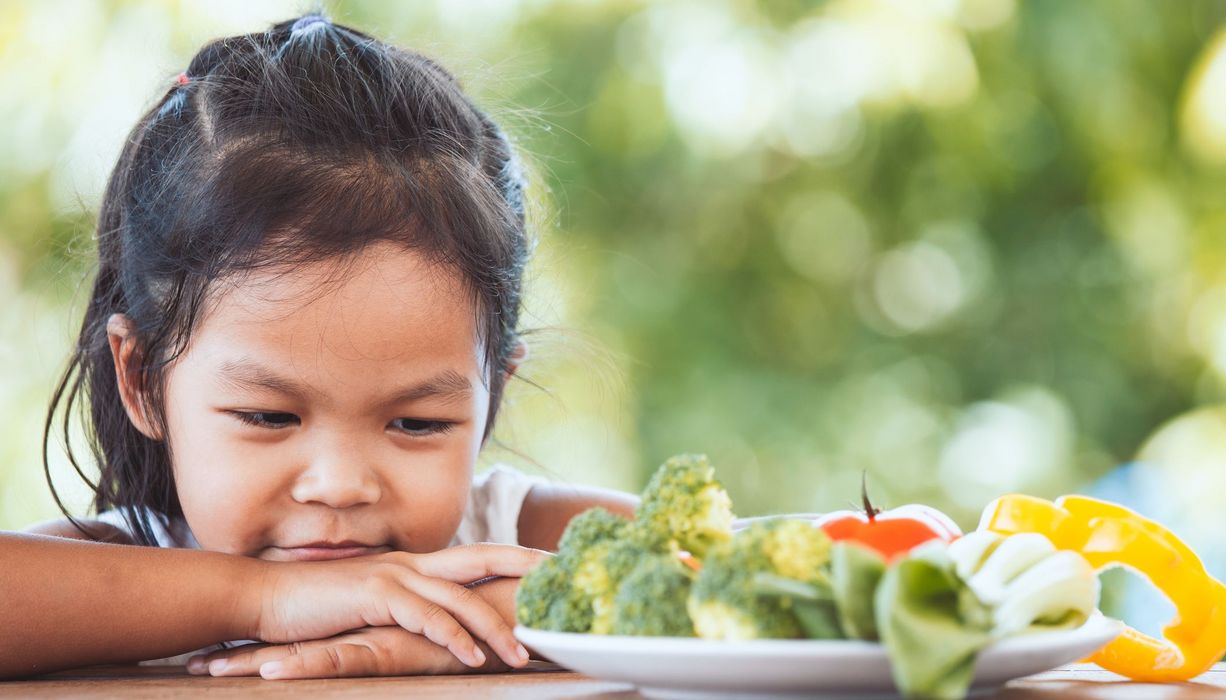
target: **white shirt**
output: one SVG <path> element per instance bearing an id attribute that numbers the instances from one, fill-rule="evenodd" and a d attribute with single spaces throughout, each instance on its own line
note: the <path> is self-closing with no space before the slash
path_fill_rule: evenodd
<path id="1" fill-rule="evenodd" d="M 518 520 L 523 501 L 531 488 L 538 483 L 547 483 L 544 478 L 528 475 L 504 465 L 497 465 L 475 477 L 460 524 L 449 546 L 483 542 L 506 544 L 518 544 Z M 170 519 L 161 514 L 147 510 L 148 519 L 158 547 L 193 549 L 200 549 L 199 545 L 185 521 L 180 518 Z M 108 510 L 98 515 L 96 520 L 113 526 L 136 539 L 133 531 L 120 510 Z M 223 648 L 221 644 L 172 657 L 141 662 L 141 665 L 184 665 L 189 657 Z"/>

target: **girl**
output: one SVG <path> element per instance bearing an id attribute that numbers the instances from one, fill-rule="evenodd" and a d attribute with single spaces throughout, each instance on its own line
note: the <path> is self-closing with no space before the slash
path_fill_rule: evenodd
<path id="1" fill-rule="evenodd" d="M 527 353 L 517 331 L 522 271 L 531 246 L 525 226 L 523 176 L 507 137 L 436 63 L 312 14 L 259 32 L 207 44 L 132 132 L 108 183 L 97 229 L 99 267 L 76 350 L 52 402 L 46 430 L 61 409 L 64 433 L 75 406 L 88 401 L 87 432 L 99 469 L 92 520 L 63 519 L 0 537 L 0 676 L 28 675 L 73 666 L 164 657 L 231 640 L 272 642 L 193 656 L 191 672 L 281 678 L 441 672 L 522 666 L 528 656 L 512 635 L 515 581 L 545 555 L 573 515 L 596 504 L 629 515 L 634 497 L 595 489 L 562 489 L 502 467 L 472 481 L 474 463 L 494 424 L 504 387 Z"/>

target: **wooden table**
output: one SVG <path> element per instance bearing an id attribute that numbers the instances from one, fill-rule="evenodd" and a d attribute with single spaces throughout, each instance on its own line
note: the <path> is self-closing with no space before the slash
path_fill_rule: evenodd
<path id="1" fill-rule="evenodd" d="M 48 675 L 31 680 L 0 681 L 0 698 L 57 698 L 67 696 L 78 698 L 176 698 L 207 694 L 212 697 L 294 698 L 304 696 L 375 699 L 452 700 L 474 698 L 501 700 L 528 698 L 631 700 L 642 697 L 627 684 L 600 681 L 541 662 L 534 662 L 526 669 L 502 674 L 431 677 L 406 677 L 287 681 L 265 681 L 255 678 L 214 678 L 188 675 L 182 667 L 150 667 L 128 666 L 96 667 Z M 1092 665 L 1074 665 L 1018 681 L 987 697 L 998 700 L 1220 700 L 1226 697 L 1226 664 L 1220 664 L 1193 683 L 1161 685 L 1132 683 Z"/>

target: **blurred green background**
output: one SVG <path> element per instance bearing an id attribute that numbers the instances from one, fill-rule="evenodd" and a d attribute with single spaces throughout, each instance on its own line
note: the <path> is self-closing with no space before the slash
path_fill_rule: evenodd
<path id="1" fill-rule="evenodd" d="M 541 245 L 527 284 L 533 358 L 511 395 L 487 462 L 505 461 L 570 480 L 638 491 L 658 462 L 683 450 L 710 453 L 741 514 L 839 509 L 855 502 L 863 470 L 881 506 L 920 501 L 945 508 L 967 528 L 991 498 L 1015 490 L 1048 497 L 1072 491 L 1105 493 L 1172 522 L 1223 574 L 1226 491 L 1226 73 L 1225 2 L 941 0 L 583 2 L 439 0 L 435 2 L 334 2 L 323 5 L 333 18 L 438 58 L 506 125 L 533 164 Z M 253 31 L 305 11 L 296 2 L 9 2 L 0 4 L 0 500 L 0 528 L 16 528 L 56 514 L 39 466 L 43 413 L 84 306 L 91 269 L 91 225 L 105 177 L 137 116 L 210 37 Z M 83 513 L 87 498 L 56 449 L 53 469 L 73 508 Z"/>

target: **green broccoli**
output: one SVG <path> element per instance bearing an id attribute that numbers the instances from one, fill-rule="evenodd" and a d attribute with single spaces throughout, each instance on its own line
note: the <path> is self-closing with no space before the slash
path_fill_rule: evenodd
<path id="1" fill-rule="evenodd" d="M 668 460 L 656 471 L 646 488 L 636 515 L 636 521 L 647 546 L 658 552 L 685 550 L 699 557 L 703 556 L 711 546 L 731 539 L 733 517 L 730 498 L 722 486 L 714 477 L 714 469 L 704 455 L 679 455 Z"/>
<path id="2" fill-rule="evenodd" d="M 572 518 L 560 540 L 558 554 L 537 567 L 521 581 L 517 595 L 517 616 L 522 624 L 531 627 L 556 631 L 608 633 L 612 625 L 612 601 L 621 580 L 628 573 L 641 554 L 641 547 L 626 532 L 632 527 L 629 521 L 602 508 L 592 508 Z"/>
<path id="3" fill-rule="evenodd" d="M 801 624 L 794 608 L 795 597 L 787 594 L 765 593 L 759 588 L 758 579 L 782 579 L 828 588 L 826 572 L 831 544 L 824 532 L 803 520 L 772 520 L 753 524 L 728 541 L 712 548 L 703 562 L 687 603 L 688 610 L 698 636 L 713 639 L 738 640 L 764 638 L 800 638 L 810 626 Z"/>
<path id="4" fill-rule="evenodd" d="M 625 579 L 645 555 L 642 544 L 632 537 L 615 541 L 604 541 L 589 549 L 576 572 L 574 587 L 591 601 L 593 616 L 590 631 L 595 634 L 611 634 L 614 623 L 614 599 Z"/>
<path id="5" fill-rule="evenodd" d="M 585 632 L 590 628 L 593 614 L 590 602 L 572 586 L 573 573 L 567 560 L 557 555 L 544 560 L 521 579 L 516 594 L 516 611 L 518 622 L 530 628 L 565 632 Z"/>
<path id="6" fill-rule="evenodd" d="M 621 635 L 695 637 L 694 627 L 687 610 L 686 604 L 693 582 L 693 573 L 672 555 L 654 554 L 641 559 L 638 564 L 624 580 L 613 602 L 612 633 Z"/>
<path id="7" fill-rule="evenodd" d="M 601 542 L 618 539 L 624 535 L 629 523 L 625 518 L 618 516 L 603 508 L 597 507 L 584 511 L 570 520 L 558 543 L 558 555 L 563 556 L 581 554 L 594 545 Z"/>

